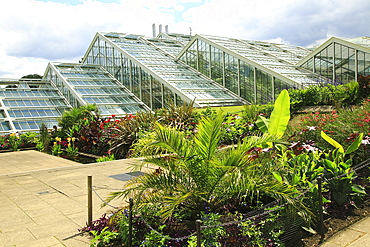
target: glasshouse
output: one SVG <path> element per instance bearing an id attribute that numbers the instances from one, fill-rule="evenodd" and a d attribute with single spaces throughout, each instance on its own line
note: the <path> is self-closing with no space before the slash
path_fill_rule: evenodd
<path id="1" fill-rule="evenodd" d="M 39 130 L 42 122 L 50 129 L 57 124 L 57 120 L 66 109 L 88 104 L 96 104 L 102 115 L 110 115 L 123 116 L 161 108 L 171 104 L 180 105 L 184 103 L 192 103 L 194 107 L 227 106 L 250 104 L 263 104 L 272 102 L 283 89 L 295 88 L 300 89 L 312 85 L 340 84 L 355 80 L 360 75 L 366 76 L 370 74 L 370 40 L 366 37 L 351 39 L 331 38 L 318 47 L 309 48 L 290 45 L 212 36 L 208 35 L 189 35 L 161 32 L 154 37 L 112 32 L 97 32 L 81 61 L 75 64 L 68 63 L 49 63 L 42 79 L 0 80 L 0 133 L 22 132 Z"/>

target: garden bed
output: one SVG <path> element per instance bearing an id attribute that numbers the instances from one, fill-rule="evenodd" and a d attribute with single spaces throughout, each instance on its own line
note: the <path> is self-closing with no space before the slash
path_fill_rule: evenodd
<path id="1" fill-rule="evenodd" d="M 370 215 L 370 198 L 357 208 L 355 208 L 348 213 L 350 214 L 343 216 L 339 208 L 337 214 L 333 213 L 324 220 L 325 232 L 323 240 L 319 234 L 314 235 L 307 232 L 302 232 L 299 240 L 294 242 L 291 246 L 300 247 L 313 247 L 318 246 L 324 242 L 337 233 L 349 227 L 353 224 L 366 217 Z"/>
<path id="2" fill-rule="evenodd" d="M 35 147 L 28 147 L 24 148 L 20 148 L 18 151 L 22 151 L 33 150 L 37 150 L 37 148 Z M 8 149 L 0 149 L 0 153 L 14 152 L 14 150 Z"/>

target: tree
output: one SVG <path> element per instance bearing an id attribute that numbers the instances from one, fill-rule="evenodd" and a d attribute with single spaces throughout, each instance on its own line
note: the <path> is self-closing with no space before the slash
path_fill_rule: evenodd
<path id="1" fill-rule="evenodd" d="M 21 81 L 23 79 L 42 79 L 42 76 L 37 74 L 31 74 L 21 77 Z"/>

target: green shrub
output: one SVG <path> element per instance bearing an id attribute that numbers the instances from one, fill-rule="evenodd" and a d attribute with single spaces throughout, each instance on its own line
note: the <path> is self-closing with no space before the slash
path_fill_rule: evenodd
<path id="1" fill-rule="evenodd" d="M 350 82 L 343 85 L 339 85 L 335 86 L 331 84 L 321 85 L 316 85 L 310 86 L 304 89 L 289 89 L 289 93 L 291 97 L 291 107 L 293 112 L 300 110 L 304 106 L 331 105 L 335 106 L 337 110 L 352 105 L 359 103 L 363 98 L 367 96 L 362 92 L 358 82 Z"/>

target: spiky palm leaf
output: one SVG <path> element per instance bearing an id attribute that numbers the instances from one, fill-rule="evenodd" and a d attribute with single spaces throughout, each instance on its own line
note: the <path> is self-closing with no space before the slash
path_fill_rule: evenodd
<path id="1" fill-rule="evenodd" d="M 217 207 L 231 198 L 251 198 L 255 200 L 261 194 L 285 200 L 291 200 L 295 195 L 296 190 L 272 178 L 269 166 L 253 161 L 249 157 L 249 152 L 252 148 L 260 146 L 268 146 L 268 143 L 279 143 L 279 139 L 268 134 L 257 136 L 248 137 L 235 147 L 222 150 L 217 149 L 221 136 L 221 127 L 224 117 L 220 116 L 215 119 L 203 118 L 198 127 L 198 131 L 192 139 L 185 138 L 185 134 L 173 128 L 156 125 L 154 141 L 150 144 L 159 147 L 168 154 L 149 156 L 146 161 L 159 167 L 156 171 L 134 179 L 127 184 L 124 191 L 112 193 L 109 200 L 118 197 L 133 197 L 138 208 L 151 204 L 159 205 L 163 218 L 170 217 L 181 204 L 198 212 L 202 210 L 204 203 Z M 143 155 L 152 155 L 144 153 Z"/>

